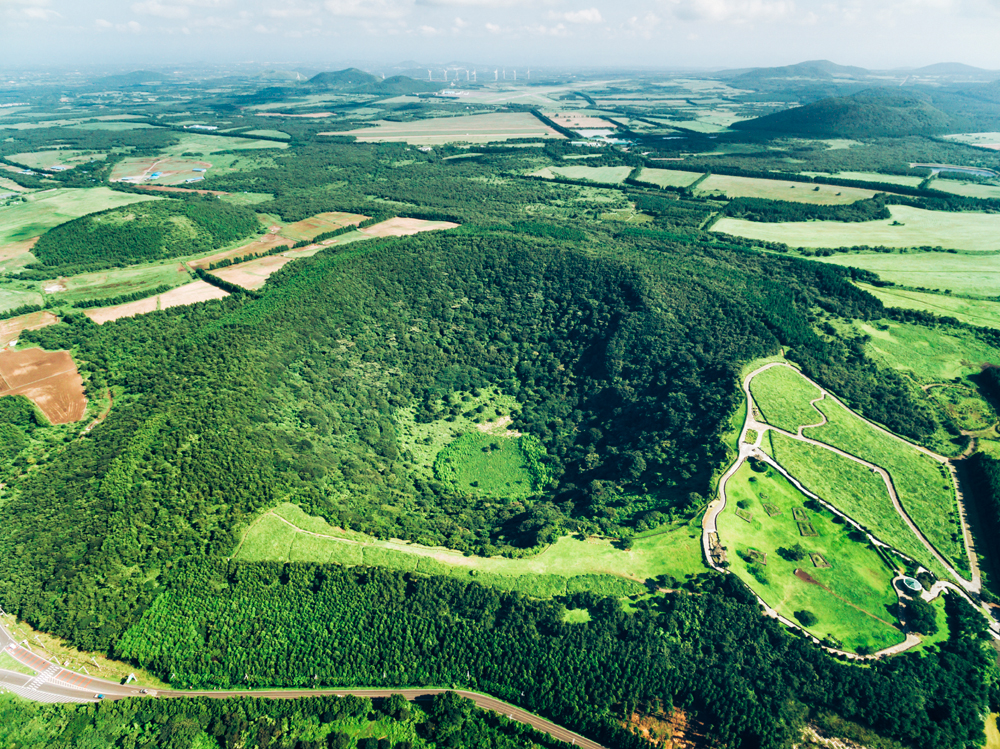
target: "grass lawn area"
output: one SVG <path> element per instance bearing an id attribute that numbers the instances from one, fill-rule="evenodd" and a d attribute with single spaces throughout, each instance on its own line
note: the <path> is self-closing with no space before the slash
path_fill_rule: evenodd
<path id="1" fill-rule="evenodd" d="M 860 188 L 805 184 L 789 181 L 712 174 L 695 189 L 698 194 L 721 192 L 730 198 L 747 197 L 825 205 L 846 204 L 873 197 L 874 191 Z"/>
<path id="2" fill-rule="evenodd" d="M 1000 296 L 1000 254 L 961 254 L 930 252 L 910 252 L 906 253 L 840 253 L 826 257 L 814 257 L 815 261 L 865 269 L 876 273 L 883 279 L 896 284 L 918 288 L 939 289 L 974 295 Z"/>
<path id="3" fill-rule="evenodd" d="M 935 612 L 935 618 L 938 626 L 938 630 L 934 635 L 928 636 L 921 636 L 922 640 L 921 644 L 915 648 L 913 652 L 919 652 L 931 646 L 938 645 L 948 640 L 950 635 L 947 616 L 945 609 L 945 597 L 951 593 L 945 591 L 931 602 Z"/>
<path id="4" fill-rule="evenodd" d="M 785 366 L 775 366 L 757 375 L 751 380 L 750 389 L 754 400 L 762 416 L 767 423 L 791 433 L 797 433 L 799 426 L 819 423 L 823 417 L 809 402 L 821 396 L 820 390 L 792 368 Z"/>
<path id="5" fill-rule="evenodd" d="M 960 181 L 937 178 L 930 183 L 930 188 L 936 190 L 952 194 L 981 199 L 1000 199 L 1000 186 L 993 184 L 986 184 L 974 181 Z"/>
<path id="6" fill-rule="evenodd" d="M 629 595 L 647 591 L 641 582 L 666 573 L 680 579 L 706 571 L 701 559 L 700 527 L 681 524 L 664 527 L 636 536 L 629 551 L 618 549 L 607 539 L 563 537 L 537 555 L 520 559 L 467 556 L 461 552 L 398 541 L 381 541 L 362 534 L 334 528 L 320 518 L 307 516 L 297 505 L 283 504 L 251 525 L 234 558 L 245 561 L 290 560 L 356 565 L 360 564 L 458 577 L 507 590 L 517 590 L 540 598 L 588 589 L 610 595 Z"/>
<path id="7" fill-rule="evenodd" d="M 904 635 L 895 627 L 896 619 L 890 611 L 897 601 L 891 582 L 893 573 L 865 539 L 853 540 L 846 524 L 836 522 L 833 513 L 805 508 L 807 498 L 776 472 L 757 473 L 745 462 L 727 484 L 728 507 L 718 518 L 720 540 L 729 550 L 730 569 L 772 607 L 791 620 L 797 619 L 795 612 L 809 611 L 817 621 L 807 629 L 821 639 L 832 638 L 853 652 L 877 650 L 902 642 Z M 816 566 L 808 556 L 798 561 L 784 558 L 777 549 L 788 550 L 800 545 L 807 554 L 821 554 L 830 567 Z M 792 510 L 803 513 L 818 536 L 802 536 Z M 745 503 L 750 522 L 738 516 L 734 512 L 740 502 Z M 777 515 L 770 515 L 763 507 L 764 500 Z M 750 561 L 750 549 L 757 553 L 757 561 Z"/>
<path id="8" fill-rule="evenodd" d="M 137 195 L 113 191 L 105 187 L 89 188 L 58 188 L 24 195 L 26 202 L 0 208 L 0 245 L 30 239 L 57 225 L 93 212 L 144 201 L 160 199 L 154 196 Z"/>
<path id="9" fill-rule="evenodd" d="M 40 293 L 33 291 L 16 288 L 6 288 L 0 287 L 0 312 L 20 307 L 26 305 L 34 305 L 41 304 L 42 298 Z"/>
<path id="10" fill-rule="evenodd" d="M 939 577 L 947 580 L 947 573 L 915 535 L 911 532 L 893 506 L 884 483 L 879 475 L 871 472 L 868 468 L 824 448 L 792 439 L 770 431 L 773 458 L 806 488 L 866 527 L 879 539 L 917 560 Z"/>
<path id="11" fill-rule="evenodd" d="M 37 671 L 19 662 L 8 653 L 4 651 L 0 653 L 0 669 L 28 675 L 35 675 Z"/>
<path id="12" fill-rule="evenodd" d="M 969 332 L 957 329 L 934 329 L 922 326 L 892 321 L 867 322 L 855 321 L 855 327 L 870 336 L 865 352 L 878 361 L 897 370 L 909 372 L 919 382 L 924 384 L 940 382 L 980 372 L 984 363 L 1000 364 L 1000 352 L 986 344 Z"/>
<path id="13" fill-rule="evenodd" d="M 702 173 L 666 169 L 644 168 L 641 170 L 638 180 L 658 185 L 662 187 L 687 187 L 701 177 Z"/>
<path id="14" fill-rule="evenodd" d="M 914 187 L 918 187 L 925 178 L 918 176 L 891 175 L 868 172 L 846 171 L 833 174 L 822 172 L 801 172 L 802 174 L 815 177 L 816 176 L 829 177 L 840 179 L 900 185 Z"/>
<path id="15" fill-rule="evenodd" d="M 724 217 L 714 225 L 712 231 L 761 240 L 783 242 L 792 247 L 826 248 L 849 247 L 860 245 L 894 247 L 934 247 L 981 252 L 992 252 L 1000 250 L 1000 214 L 940 212 L 896 205 L 888 207 L 893 218 L 867 222 L 848 223 L 833 221 L 821 221 L 762 223 Z M 893 221 L 897 221 L 903 225 L 893 226 Z"/>
<path id="16" fill-rule="evenodd" d="M 108 298 L 150 290 L 156 287 L 166 285 L 173 287 L 182 285 L 191 281 L 191 276 L 176 259 L 169 262 L 140 266 L 132 266 L 126 269 L 102 271 L 63 278 L 56 283 L 50 282 L 41 282 L 38 286 L 50 289 L 49 295 L 59 302 L 71 303 L 83 300 Z M 62 286 L 64 290 L 58 290 L 57 286 Z"/>
<path id="17" fill-rule="evenodd" d="M 958 517 L 954 486 L 944 467 L 906 443 L 875 429 L 839 404 L 828 399 L 816 404 L 827 416 L 829 421 L 825 426 L 805 430 L 805 435 L 834 446 L 884 468 L 891 476 L 902 506 L 933 545 L 960 573 L 967 574 L 968 560 L 964 548 Z"/>
<path id="18" fill-rule="evenodd" d="M 487 434 L 476 431 L 465 434 L 451 443 L 438 455 L 434 465 L 439 480 L 452 482 L 461 491 L 500 497 L 525 497 L 534 493 L 535 488 L 522 441 L 529 438 Z"/>
<path id="19" fill-rule="evenodd" d="M 587 180 L 595 182 L 619 184 L 623 182 L 632 171 L 630 167 L 621 166 L 590 167 L 586 166 L 550 166 L 535 172 L 531 175 L 550 179 L 557 177 L 572 179 Z"/>
<path id="20" fill-rule="evenodd" d="M 922 310 L 942 316 L 954 317 L 960 321 L 976 326 L 1000 329 L 1000 302 L 968 299 L 939 294 L 926 293 L 885 287 L 881 288 L 859 283 L 858 286 L 876 297 L 888 307 Z"/>

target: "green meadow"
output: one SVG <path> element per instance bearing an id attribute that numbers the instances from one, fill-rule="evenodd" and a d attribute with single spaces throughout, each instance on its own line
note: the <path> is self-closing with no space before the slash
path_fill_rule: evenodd
<path id="1" fill-rule="evenodd" d="M 763 419 L 768 423 L 780 429 L 796 434 L 799 426 L 819 423 L 822 419 L 822 415 L 810 402 L 822 396 L 820 390 L 796 371 L 786 366 L 776 366 L 758 374 L 750 382 L 751 393 Z"/>
<path id="2" fill-rule="evenodd" d="M 853 327 L 869 337 L 865 351 L 876 360 L 894 369 L 910 373 L 918 382 L 926 384 L 940 382 L 977 373 L 988 363 L 1000 365 L 1000 352 L 985 343 L 971 332 L 959 329 L 933 328 L 892 321 L 872 322 L 855 321 Z"/>
<path id="3" fill-rule="evenodd" d="M 947 290 L 957 293 L 981 296 L 1000 296 L 1000 253 L 962 254 L 931 252 L 909 252 L 905 253 L 839 253 L 826 257 L 814 257 L 818 261 L 843 266 L 860 268 L 874 272 L 885 280 L 901 286 L 920 288 Z"/>
<path id="4" fill-rule="evenodd" d="M 1000 329 L 1000 302 L 983 300 L 976 300 L 946 295 L 912 291 L 894 288 L 882 288 L 861 284 L 857 285 L 876 297 L 888 307 L 921 310 L 941 316 L 951 317 L 970 325 Z"/>
<path id="5" fill-rule="evenodd" d="M 643 168 L 638 178 L 640 181 L 647 182 L 658 185 L 662 187 L 687 187 L 703 176 L 701 173 L 695 172 L 664 169 L 648 168 Z"/>

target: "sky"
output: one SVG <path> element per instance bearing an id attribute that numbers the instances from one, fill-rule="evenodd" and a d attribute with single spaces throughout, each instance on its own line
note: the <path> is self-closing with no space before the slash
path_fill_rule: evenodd
<path id="1" fill-rule="evenodd" d="M 816 58 L 873 68 L 915 66 L 948 61 L 1000 70 L 1000 0 L 574 0 L 0 0 L 0 66 L 113 64 L 138 68 L 186 63 L 297 63 L 314 68 L 332 68 L 349 61 L 368 61 L 375 67 L 410 59 L 429 64 L 462 60 L 480 65 L 588 67 L 710 68 L 782 65 Z"/>

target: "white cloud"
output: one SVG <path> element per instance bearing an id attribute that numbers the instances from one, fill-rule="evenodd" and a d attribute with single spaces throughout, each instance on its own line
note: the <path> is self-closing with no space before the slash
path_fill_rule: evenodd
<path id="1" fill-rule="evenodd" d="M 404 16 L 408 9 L 405 4 L 396 0 L 326 0 L 324 6 L 332 15 L 339 16 L 361 18 L 372 18 L 395 19 Z"/>
<path id="2" fill-rule="evenodd" d="M 485 24 L 485 28 L 491 33 L 495 34 L 501 32 L 501 27 L 496 24 L 489 22 Z"/>
<path id="3" fill-rule="evenodd" d="M 143 2 L 137 2 L 132 4 L 132 10 L 137 13 L 162 18 L 175 20 L 188 18 L 190 14 L 190 10 L 186 7 L 161 3 L 157 0 L 143 0 Z"/>
<path id="4" fill-rule="evenodd" d="M 51 5 L 50 0 L 0 0 L 0 6 L 7 5 L 5 12 L 6 16 L 15 20 L 46 21 L 61 17 L 59 13 L 47 6 Z"/>
<path id="5" fill-rule="evenodd" d="M 788 18 L 795 11 L 795 4 L 790 0 L 673 0 L 674 12 L 679 19 L 690 21 L 709 21 L 719 23 L 741 23 L 757 21 L 765 21 L 772 22 Z"/>
<path id="6" fill-rule="evenodd" d="M 421 25 L 418 30 L 421 33 L 425 35 L 435 35 L 439 33 L 439 30 L 432 26 L 428 25 Z"/>
<path id="7" fill-rule="evenodd" d="M 416 5 L 427 6 L 453 6 L 487 8 L 503 8 L 521 5 L 533 4 L 537 4 L 537 0 L 416 0 Z"/>
<path id="8" fill-rule="evenodd" d="M 561 19 L 571 23 L 580 24 L 597 23 L 601 23 L 603 20 L 601 13 L 596 7 L 563 13 L 559 15 Z"/>

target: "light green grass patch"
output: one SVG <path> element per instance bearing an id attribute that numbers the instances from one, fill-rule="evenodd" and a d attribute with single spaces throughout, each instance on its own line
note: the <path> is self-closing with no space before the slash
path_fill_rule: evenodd
<path id="1" fill-rule="evenodd" d="M 890 610 L 897 600 L 891 582 L 893 575 L 876 551 L 864 539 L 852 540 L 847 524 L 834 522 L 834 515 L 828 511 L 804 508 L 807 498 L 776 472 L 757 473 L 745 462 L 727 484 L 728 507 L 718 518 L 720 540 L 729 550 L 730 569 L 772 607 L 794 622 L 796 611 L 810 611 L 818 620 L 808 630 L 821 639 L 831 638 L 850 651 L 878 650 L 902 642 L 904 638 Z M 808 553 L 819 553 L 832 565 L 828 568 L 816 568 L 808 557 L 799 561 L 785 560 L 777 549 L 790 549 L 798 545 Z M 803 510 L 818 535 L 810 537 L 801 536 L 792 512 L 795 507 Z M 749 503 L 750 522 L 736 516 L 734 510 L 739 502 Z M 766 555 L 766 565 L 747 561 L 751 549 Z M 763 509 L 762 500 L 781 511 L 771 518 Z"/>
<path id="2" fill-rule="evenodd" d="M 39 305 L 43 302 L 41 294 L 34 291 L 23 290 L 15 288 L 6 288 L 0 287 L 0 312 L 13 309 L 27 305 Z"/>
<path id="3" fill-rule="evenodd" d="M 41 151 L 15 154 L 6 158 L 31 169 L 47 169 L 53 166 L 64 166 L 71 167 L 94 160 L 105 160 L 108 154 L 87 151 L 64 149 L 53 149 Z"/>
<path id="4" fill-rule="evenodd" d="M 866 467 L 822 447 L 799 441 L 770 431 L 771 455 L 783 468 L 806 488 L 869 530 L 875 537 L 921 563 L 939 577 L 947 579 L 946 571 L 907 526 L 893 506 L 882 478 Z"/>
<path id="5" fill-rule="evenodd" d="M 87 121 L 70 126 L 72 129 L 81 130 L 98 130 L 115 132 L 142 129 L 159 129 L 147 123 L 133 122 L 92 121 L 91 121 Z"/>
<path id="6" fill-rule="evenodd" d="M 589 610 L 584 608 L 577 609 L 567 609 L 563 615 L 563 621 L 567 623 L 586 623 L 591 621 L 591 615 Z"/>
<path id="7" fill-rule="evenodd" d="M 930 185 L 931 189 L 956 195 L 980 199 L 1000 199 L 1000 185 L 984 183 L 975 181 L 959 181 L 948 179 L 935 179 Z"/>
<path id="8" fill-rule="evenodd" d="M 258 519 L 248 530 L 234 558 L 246 561 L 286 561 L 291 559 L 350 565 L 365 564 L 433 574 L 445 574 L 505 589 L 516 589 L 536 596 L 545 591 L 550 595 L 585 589 L 624 595 L 642 591 L 641 581 L 666 574 L 682 579 L 704 571 L 701 555 L 699 528 L 686 525 L 670 525 L 636 536 L 630 551 L 620 550 L 608 539 L 563 537 L 536 555 L 519 559 L 467 556 L 460 552 L 399 541 L 384 541 L 330 527 L 323 519 L 309 516 L 296 505 L 284 504 Z M 310 540 L 299 542 L 297 536 L 306 536 Z"/>
<path id="9" fill-rule="evenodd" d="M 37 671 L 25 665 L 18 661 L 5 651 L 0 651 L 0 669 L 11 671 L 22 674 L 29 675 L 35 675 Z M 585 609 L 581 611 L 587 611 Z"/>
<path id="10" fill-rule="evenodd" d="M 105 187 L 76 189 L 70 188 L 52 189 L 26 195 L 25 202 L 0 208 L 0 245 L 10 242 L 22 241 L 38 236 L 54 226 L 93 212 L 144 201 L 160 199 L 154 196 L 138 195 L 113 191 Z"/>
<path id="11" fill-rule="evenodd" d="M 643 168 L 638 178 L 641 181 L 658 185 L 662 187 L 687 187 L 701 177 L 702 173 L 675 170 Z"/>
<path id="12" fill-rule="evenodd" d="M 792 247 L 825 248 L 850 247 L 862 245 L 900 248 L 909 247 L 935 247 L 982 252 L 1000 252 L 1000 214 L 931 211 L 905 206 L 890 206 L 891 219 L 852 223 L 825 221 L 762 223 L 724 217 L 713 226 L 712 231 L 760 240 L 782 242 Z M 893 226 L 893 221 L 898 221 L 901 225 Z"/>
<path id="13" fill-rule="evenodd" d="M 878 361 L 897 370 L 909 372 L 919 382 L 925 384 L 946 381 L 980 372 L 984 363 L 1000 364 L 1000 352 L 981 341 L 970 332 L 954 329 L 936 329 L 923 326 L 892 321 L 872 322 L 854 321 L 854 327 L 871 337 L 866 346 L 866 353 Z"/>
<path id="14" fill-rule="evenodd" d="M 883 468 L 890 474 L 902 506 L 928 539 L 951 565 L 961 573 L 968 572 L 968 562 L 958 518 L 955 490 L 950 477 L 944 467 L 909 444 L 876 429 L 834 401 L 826 399 L 816 404 L 828 417 L 827 425 L 806 429 L 804 435 L 834 446 Z"/>
<path id="15" fill-rule="evenodd" d="M 832 174 L 821 172 L 801 172 L 801 174 L 814 177 L 818 176 L 849 180 L 917 187 L 923 182 L 924 178 L 919 176 L 894 175 L 882 174 L 871 172 L 845 171 Z"/>
<path id="16" fill-rule="evenodd" d="M 871 198 L 875 193 L 871 190 L 859 188 L 822 185 L 814 185 L 788 181 L 712 174 L 696 188 L 696 193 L 701 194 L 721 192 L 730 198 L 746 197 L 824 205 L 838 205 L 854 203 L 859 200 Z"/>
<path id="17" fill-rule="evenodd" d="M 194 154 L 198 156 L 205 156 L 232 150 L 285 149 L 289 144 L 281 142 L 191 133 L 178 134 L 178 142 L 164 148 L 161 152 L 161 156 L 180 158 L 188 154 Z"/>
<path id="18" fill-rule="evenodd" d="M 755 376 L 750 383 L 751 394 L 764 420 L 771 425 L 792 433 L 797 433 L 798 427 L 821 422 L 823 417 L 809 402 L 821 397 L 821 391 L 795 370 L 786 366 L 774 366 Z"/>
<path id="19" fill-rule="evenodd" d="M 981 300 L 975 300 L 939 294 L 926 293 L 886 287 L 876 287 L 865 284 L 857 285 L 870 293 L 889 307 L 920 310 L 947 317 L 952 317 L 960 321 L 974 326 L 1000 328 L 1000 302 Z"/>
<path id="20" fill-rule="evenodd" d="M 535 172 L 531 175 L 548 179 L 559 177 L 570 179 L 586 180 L 595 182 L 620 184 L 631 174 L 631 168 L 626 166 L 611 166 L 599 167 L 577 166 L 550 166 Z"/>
<path id="21" fill-rule="evenodd" d="M 861 268 L 875 272 L 883 279 L 899 285 L 921 288 L 949 290 L 954 292 L 981 296 L 1000 296 L 1000 254 L 962 254 L 931 252 L 909 252 L 905 253 L 839 253 L 826 257 L 815 256 L 814 260 L 838 265 Z"/>
<path id="22" fill-rule="evenodd" d="M 126 269 L 102 271 L 63 278 L 56 282 L 41 282 L 40 287 L 49 291 L 49 295 L 59 302 L 71 303 L 83 300 L 107 298 L 142 292 L 161 286 L 179 286 L 190 281 L 191 277 L 182 264 L 174 260 L 172 262 L 130 267 Z"/>
<path id="23" fill-rule="evenodd" d="M 285 139 L 290 139 L 290 135 L 282 131 L 270 129 L 263 129 L 261 130 L 252 130 L 244 132 L 247 135 L 255 135 L 263 137 Z"/>
<path id="24" fill-rule="evenodd" d="M 915 648 L 912 652 L 920 652 L 931 646 L 939 645 L 947 641 L 950 637 L 950 630 L 948 624 L 948 618 L 945 609 L 945 600 L 946 596 L 951 594 L 947 591 L 941 591 L 943 592 L 930 602 L 935 611 L 935 619 L 939 630 L 935 634 L 928 636 L 921 635 L 921 644 Z"/>
<path id="25" fill-rule="evenodd" d="M 273 200 L 273 195 L 266 193 L 250 193 L 242 192 L 240 193 L 235 193 L 219 196 L 220 200 L 229 203 L 237 205 L 255 205 Z"/>
<path id="26" fill-rule="evenodd" d="M 541 446 L 525 444 L 532 438 L 526 436 L 512 437 L 470 432 L 453 441 L 440 452 L 434 461 L 434 472 L 437 479 L 452 485 L 461 491 L 497 497 L 525 497 L 534 493 L 541 485 L 541 477 L 536 478 L 529 469 L 529 452 L 534 446 L 536 454 Z"/>

